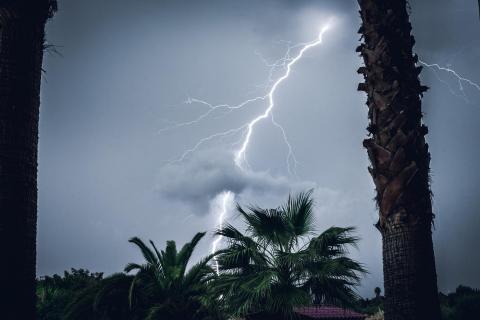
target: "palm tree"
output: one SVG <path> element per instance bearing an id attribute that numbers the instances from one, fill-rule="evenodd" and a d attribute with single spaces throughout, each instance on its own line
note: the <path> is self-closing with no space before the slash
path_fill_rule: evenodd
<path id="1" fill-rule="evenodd" d="M 47 19 L 53 15 L 55 4 L 52 0 L 2 0 L 0 4 L 0 178 L 0 250 L 2 254 L 2 261 L 9 261 L 1 264 L 0 274 L 6 275 L 2 281 L 2 288 L 0 296 L 1 319 L 35 319 L 36 220 L 37 200 L 37 154 L 40 82 L 44 44 L 44 29 Z M 22 309 L 14 307 L 21 305 Z"/>
<path id="2" fill-rule="evenodd" d="M 130 286 L 129 295 L 130 303 L 133 307 L 140 302 L 147 310 L 145 319 L 203 319 L 208 312 L 202 304 L 202 298 L 206 293 L 206 282 L 214 276 L 213 270 L 208 264 L 214 255 L 209 255 L 187 270 L 187 266 L 194 250 L 200 240 L 204 237 L 205 233 L 197 233 L 191 241 L 187 243 L 178 252 L 174 241 L 168 241 L 165 250 L 159 251 L 151 240 L 151 248 L 140 239 L 136 237 L 128 240 L 139 248 L 145 260 L 145 264 L 130 263 L 124 268 L 127 273 L 136 270 L 137 272 Z"/>
<path id="3" fill-rule="evenodd" d="M 356 295 L 352 287 L 358 283 L 360 274 L 365 272 L 362 265 L 346 256 L 348 247 L 356 244 L 357 238 L 352 235 L 354 228 L 344 228 L 332 227 L 314 237 L 313 203 L 310 191 L 288 199 L 285 205 L 276 209 L 263 209 L 251 206 L 247 212 L 238 205 L 238 211 L 246 224 L 246 234 L 231 225 L 227 225 L 217 231 L 216 235 L 223 236 L 228 242 L 228 247 L 218 253 L 217 260 L 222 274 L 211 284 L 227 312 L 235 316 L 243 316 L 280 319 L 288 318 L 294 316 L 294 307 L 317 303 L 349 304 L 355 300 Z"/>
<path id="4" fill-rule="evenodd" d="M 358 70 L 365 76 L 366 82 L 359 85 L 359 90 L 367 92 L 370 124 L 368 128 L 371 137 L 364 141 L 371 163 L 370 172 L 376 187 L 376 199 L 379 210 L 379 220 L 376 226 L 380 230 L 383 241 L 384 282 L 385 296 L 385 319 L 431 319 L 435 320 L 440 318 L 431 227 L 433 220 L 429 174 L 430 156 L 425 138 L 428 130 L 422 123 L 421 97 L 427 87 L 421 85 L 418 77 L 422 68 L 416 66 L 418 58 L 413 52 L 414 39 L 411 32 L 406 0 L 359 0 L 360 12 L 363 23 L 359 31 L 364 41 L 357 49 L 363 57 L 366 66 Z"/>

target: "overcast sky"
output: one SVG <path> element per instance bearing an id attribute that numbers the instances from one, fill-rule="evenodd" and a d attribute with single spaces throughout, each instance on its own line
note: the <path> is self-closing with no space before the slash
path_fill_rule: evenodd
<path id="1" fill-rule="evenodd" d="M 332 225 L 357 227 L 361 243 L 351 254 L 366 265 L 370 273 L 363 282 L 360 293 L 373 296 L 373 288 L 382 284 L 381 246 L 380 235 L 373 225 L 376 221 L 373 184 L 367 170 L 368 162 L 362 141 L 366 135 L 367 113 L 364 95 L 355 90 L 361 79 L 355 72 L 361 62 L 355 51 L 359 37 L 356 33 L 360 23 L 356 1 L 339 0 L 309 1 L 252 1 L 62 0 L 58 14 L 48 25 L 48 42 L 57 46 L 59 55 L 51 51 L 45 55 L 40 131 L 38 248 L 38 275 L 53 274 L 75 266 L 108 273 L 121 271 L 126 263 L 142 259 L 136 249 L 126 241 L 131 237 L 138 236 L 154 240 L 160 247 L 171 238 L 182 244 L 199 231 L 210 231 L 199 247 L 196 258 L 209 252 L 216 220 L 215 212 L 219 193 L 226 190 L 235 192 L 235 200 L 243 204 L 255 203 L 263 207 L 274 207 L 282 203 L 290 192 L 315 187 L 316 227 L 319 232 Z M 431 148 L 435 219 L 434 241 L 440 290 L 450 291 L 460 284 L 480 287 L 478 244 L 480 240 L 480 192 L 477 186 L 479 179 L 480 91 L 465 83 L 461 87 L 451 73 L 425 68 L 422 81 L 431 88 L 423 100 L 425 121 L 430 128 L 428 138 Z M 424 61 L 452 68 L 466 78 L 480 83 L 480 26 L 476 0 L 422 0 L 411 2 L 411 17 L 417 42 L 415 50 Z M 289 174 L 286 165 L 288 151 L 280 130 L 267 119 L 256 127 L 246 154 L 250 169 L 241 171 L 233 164 L 232 153 L 238 148 L 239 134 L 211 140 L 179 162 L 170 163 L 205 137 L 240 126 L 264 111 L 266 103 L 258 102 L 231 113 L 217 112 L 193 125 L 164 130 L 172 124 L 194 120 L 208 110 L 205 105 L 185 102 L 197 98 L 213 104 L 235 104 L 266 93 L 270 69 L 267 65 L 284 55 L 288 45 L 315 40 L 321 25 L 334 16 L 333 26 L 325 35 L 323 44 L 308 51 L 276 93 L 275 118 L 284 128 L 298 162 L 298 178 Z M 234 211 L 229 211 L 229 221 L 238 224 Z"/>

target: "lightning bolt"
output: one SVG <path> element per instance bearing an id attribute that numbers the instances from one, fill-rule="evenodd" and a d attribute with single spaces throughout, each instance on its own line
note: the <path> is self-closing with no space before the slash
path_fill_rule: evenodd
<path id="1" fill-rule="evenodd" d="M 466 102 L 470 102 L 469 101 L 465 92 L 465 85 L 469 85 L 480 92 L 480 84 L 473 81 L 469 79 L 464 77 L 454 70 L 450 68 L 442 66 L 436 63 L 428 63 L 423 61 L 419 59 L 418 63 L 434 71 L 435 77 L 441 82 L 448 86 L 450 92 L 454 95 L 463 98 Z M 462 95 L 460 96 L 453 90 L 449 83 L 443 80 L 437 75 L 437 71 L 442 71 L 450 74 L 457 80 L 459 89 Z"/>
<path id="2" fill-rule="evenodd" d="M 289 61 L 286 66 L 286 72 L 279 78 L 275 81 L 267 95 L 268 101 L 268 106 L 264 113 L 255 118 L 250 122 L 248 123 L 247 130 L 245 137 L 240 149 L 235 153 L 235 157 L 234 159 L 235 163 L 238 167 L 242 168 L 246 160 L 246 151 L 248 146 L 255 127 L 258 122 L 269 117 L 275 105 L 274 95 L 278 87 L 284 80 L 288 78 L 291 72 L 292 67 L 301 59 L 306 51 L 321 44 L 323 41 L 323 36 L 325 32 L 330 28 L 329 24 L 326 24 L 321 30 L 319 34 L 318 39 L 304 45 L 296 56 Z M 289 150 L 291 150 L 291 147 L 287 139 L 287 143 L 289 146 Z M 282 127 L 282 131 L 285 138 L 285 132 Z"/>
<path id="3" fill-rule="evenodd" d="M 274 118 L 272 112 L 275 106 L 274 96 L 276 91 L 280 84 L 288 78 L 294 65 L 303 57 L 306 51 L 321 44 L 323 40 L 323 35 L 330 27 L 330 22 L 322 27 L 317 38 L 310 42 L 297 44 L 288 47 L 283 57 L 272 63 L 268 63 L 264 58 L 260 56 L 265 63 L 270 69 L 267 83 L 271 84 L 270 88 L 266 94 L 248 99 L 236 105 L 222 104 L 215 105 L 200 99 L 190 97 L 184 102 L 187 104 L 198 104 L 206 107 L 208 110 L 200 115 L 195 119 L 170 125 L 159 130 L 161 132 L 173 129 L 194 125 L 211 116 L 217 112 L 224 111 L 224 115 L 231 112 L 248 106 L 252 104 L 268 100 L 268 105 L 264 112 L 250 121 L 237 128 L 215 133 L 199 140 L 192 148 L 188 149 L 178 158 L 171 161 L 169 163 L 181 162 L 205 144 L 215 139 L 227 137 L 242 133 L 243 139 L 238 140 L 235 144 L 242 146 L 234 152 L 234 161 L 237 166 L 243 170 L 249 167 L 246 157 L 246 152 L 256 125 L 262 120 L 269 118 L 274 126 L 278 127 L 288 151 L 286 159 L 287 170 L 289 174 L 296 176 L 296 167 L 298 163 L 285 130 Z M 274 80 L 274 74 L 279 68 L 284 68 L 284 73 L 278 78 Z M 296 55 L 292 57 L 291 52 L 299 48 L 301 48 Z"/>
<path id="4" fill-rule="evenodd" d="M 290 76 L 293 66 L 300 61 L 306 51 L 320 45 L 323 41 L 323 35 L 330 27 L 330 22 L 321 28 L 317 38 L 310 42 L 293 45 L 288 47 L 283 57 L 271 63 L 262 58 L 265 63 L 270 69 L 267 82 L 268 92 L 264 95 L 251 98 L 235 105 L 222 104 L 214 105 L 203 100 L 189 97 L 185 102 L 187 104 L 197 104 L 206 107 L 206 111 L 194 119 L 187 121 L 173 124 L 161 129 L 160 132 L 193 125 L 197 124 L 206 119 L 220 112 L 224 115 L 236 110 L 246 107 L 259 102 L 268 101 L 267 105 L 264 112 L 239 127 L 215 133 L 199 140 L 194 146 L 187 150 L 178 158 L 170 162 L 182 162 L 191 154 L 198 150 L 201 146 L 213 140 L 224 138 L 231 136 L 240 135 L 240 137 L 233 145 L 241 145 L 233 154 L 233 160 L 236 166 L 244 171 L 249 168 L 246 153 L 253 136 L 257 124 L 263 120 L 269 118 L 272 124 L 280 130 L 283 140 L 287 147 L 288 151 L 286 162 L 288 172 L 292 175 L 296 175 L 296 166 L 298 162 L 294 154 L 285 129 L 274 119 L 273 112 L 275 105 L 275 94 L 280 85 Z M 215 213 L 217 217 L 216 228 L 221 228 L 224 224 L 229 205 L 233 203 L 235 195 L 232 191 L 224 190 L 215 197 L 215 199 L 220 199 L 221 205 Z M 217 236 L 213 241 L 211 247 L 211 252 L 215 253 L 222 240 L 222 236 Z M 282 75 L 275 79 L 273 75 L 281 68 L 283 71 Z M 219 274 L 219 266 L 218 262 L 214 257 L 214 263 L 217 274 Z M 290 54 L 295 50 L 299 51 L 294 55 Z"/>

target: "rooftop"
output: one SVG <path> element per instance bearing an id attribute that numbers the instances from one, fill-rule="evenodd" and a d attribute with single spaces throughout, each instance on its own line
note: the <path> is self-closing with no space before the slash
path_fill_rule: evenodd
<path id="1" fill-rule="evenodd" d="M 296 313 L 309 318 L 316 319 L 365 319 L 366 315 L 358 313 L 354 311 L 337 307 L 331 306 L 311 306 L 309 307 L 304 307 L 296 308 L 295 311 Z"/>

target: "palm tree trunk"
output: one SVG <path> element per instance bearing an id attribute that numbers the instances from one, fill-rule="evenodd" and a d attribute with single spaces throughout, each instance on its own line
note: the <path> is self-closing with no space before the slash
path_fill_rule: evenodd
<path id="1" fill-rule="evenodd" d="M 41 72 L 44 44 L 44 28 L 46 20 L 51 16 L 54 3 L 47 0 L 1 0 L 0 5 L 0 252 L 1 256 L 0 271 L 2 278 L 0 294 L 0 311 L 2 319 L 35 319 L 36 220 L 37 216 L 37 154 Z"/>
<path id="2" fill-rule="evenodd" d="M 430 156 L 425 138 L 428 129 L 422 124 L 421 95 L 427 88 L 421 85 L 418 78 L 421 68 L 416 66 L 417 56 L 412 53 L 414 42 L 408 15 L 406 0 L 359 0 L 361 17 L 363 23 L 359 31 L 364 41 L 356 50 L 361 53 L 366 65 L 358 70 L 365 76 L 366 82 L 359 85 L 359 90 L 367 92 L 370 123 L 368 129 L 371 137 L 364 141 L 371 163 L 370 172 L 376 187 L 376 198 L 379 210 L 379 220 L 376 226 L 382 234 L 383 246 L 385 301 L 385 319 L 390 320 L 440 319 L 433 247 L 431 230 L 433 218 L 429 180 L 429 170 Z"/>

